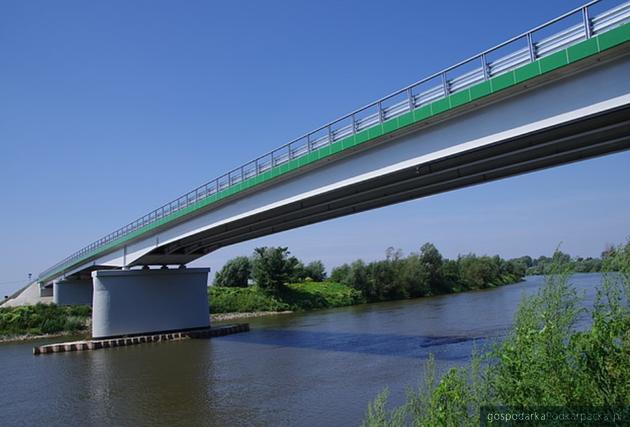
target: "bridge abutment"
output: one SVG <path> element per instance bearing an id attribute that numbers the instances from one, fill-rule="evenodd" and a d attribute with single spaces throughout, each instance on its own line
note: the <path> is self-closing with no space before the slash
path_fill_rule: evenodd
<path id="1" fill-rule="evenodd" d="M 208 268 L 193 268 L 172 270 L 165 269 L 157 270 L 102 270 L 92 272 L 93 290 L 92 338 L 101 338 L 162 332 L 193 330 L 210 327 L 207 288 Z"/>
<path id="2" fill-rule="evenodd" d="M 53 302 L 58 305 L 92 305 L 93 293 L 93 289 L 92 278 L 88 279 L 58 279 L 53 282 L 53 293 L 52 291 Z"/>

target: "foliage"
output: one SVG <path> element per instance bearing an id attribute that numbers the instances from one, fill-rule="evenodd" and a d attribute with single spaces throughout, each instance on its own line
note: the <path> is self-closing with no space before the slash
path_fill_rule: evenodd
<path id="1" fill-rule="evenodd" d="M 210 309 L 211 313 L 251 312 L 262 311 L 282 311 L 289 310 L 289 306 L 263 290 L 256 286 L 251 286 L 246 288 L 213 286 L 208 288 L 208 294 Z"/>
<path id="2" fill-rule="evenodd" d="M 317 260 L 309 263 L 304 267 L 305 273 L 306 273 L 305 280 L 308 280 L 316 282 L 320 282 L 326 280 L 326 273 L 324 265 L 321 260 Z"/>
<path id="3" fill-rule="evenodd" d="M 352 305 L 361 302 L 361 296 L 359 292 L 342 284 L 331 282 L 306 282 L 302 283 L 287 284 L 280 292 L 271 294 L 256 286 L 251 286 L 247 288 L 230 288 L 213 286 L 209 288 L 210 313 L 270 311 L 278 311 L 291 310 L 296 311 L 312 309 L 327 308 Z"/>
<path id="4" fill-rule="evenodd" d="M 519 258 L 520 262 L 526 269 L 527 274 L 532 275 L 538 275 L 549 274 L 553 264 L 566 264 L 566 267 L 577 273 L 601 272 L 605 270 L 604 263 L 607 258 L 614 254 L 614 247 L 608 247 L 602 254 L 602 258 L 586 257 L 588 258 L 579 257 L 573 258 L 569 255 L 559 250 L 555 251 L 552 257 L 542 256 L 533 260 L 531 257 L 523 257 Z"/>
<path id="5" fill-rule="evenodd" d="M 579 296 L 569 282 L 572 264 L 560 255 L 550 264 L 545 283 L 535 295 L 524 298 L 519 305 L 512 328 L 503 341 L 482 355 L 474 352 L 471 363 L 467 366 L 450 369 L 437 382 L 433 358 L 427 362 L 423 384 L 417 389 L 408 391 L 405 405 L 387 411 L 387 395 L 384 391 L 369 405 L 363 426 L 391 426 L 480 425 L 480 408 L 484 405 L 522 407 L 543 406 L 597 406 L 628 407 L 630 401 L 630 242 L 624 247 L 616 248 L 604 262 L 607 269 L 619 271 L 617 273 L 605 272 L 594 305 L 590 313 L 591 325 L 581 330 L 577 329 L 577 320 L 585 309 L 581 308 Z"/>
<path id="6" fill-rule="evenodd" d="M 299 261 L 295 257 L 291 257 L 287 247 L 261 247 L 254 250 L 252 262 L 252 276 L 257 285 L 261 288 L 271 292 L 279 292 L 292 276 Z"/>
<path id="7" fill-rule="evenodd" d="M 215 276 L 214 284 L 217 286 L 238 287 L 247 287 L 249 278 L 250 278 L 252 269 L 251 263 L 249 258 L 244 256 L 238 256 L 228 261 Z"/>
<path id="8" fill-rule="evenodd" d="M 289 282 L 300 282 L 309 281 L 320 282 L 326 280 L 326 273 L 324 264 L 319 259 L 304 265 L 304 263 L 292 256 L 286 247 L 261 247 L 255 249 L 251 257 L 239 256 L 228 261 L 215 276 L 214 285 L 228 287 L 248 287 L 250 279 L 256 280 L 261 288 L 276 292 L 282 289 L 283 285 Z"/>
<path id="9" fill-rule="evenodd" d="M 281 295 L 282 300 L 290 306 L 292 310 L 304 310 L 348 306 L 363 302 L 360 292 L 345 285 L 328 281 L 323 282 L 309 282 L 289 284 L 283 291 Z"/>
<path id="10" fill-rule="evenodd" d="M 0 308 L 0 335 L 7 336 L 26 334 L 37 335 L 55 333 L 66 331 L 78 331 L 86 329 L 87 320 L 91 314 L 91 308 L 88 306 L 58 306 L 54 304 L 37 304 L 17 307 L 8 307 Z"/>
<path id="11" fill-rule="evenodd" d="M 457 260 L 446 260 L 432 243 L 425 243 L 420 249 L 419 253 L 413 253 L 406 257 L 392 248 L 387 249 L 385 260 L 366 263 L 360 260 L 334 268 L 331 274 L 331 280 L 338 281 L 360 291 L 367 301 L 379 301 L 418 297 L 492 287 L 516 282 L 522 279 L 526 268 L 511 260 L 506 261 L 497 256 L 492 257 L 471 255 L 460 256 Z"/>
<path id="12" fill-rule="evenodd" d="M 298 282 L 311 281 L 320 282 L 326 280 L 326 274 L 324 265 L 321 260 L 317 260 L 309 263 L 305 265 L 300 261 L 297 262 L 294 267 L 290 279 L 291 282 Z"/>

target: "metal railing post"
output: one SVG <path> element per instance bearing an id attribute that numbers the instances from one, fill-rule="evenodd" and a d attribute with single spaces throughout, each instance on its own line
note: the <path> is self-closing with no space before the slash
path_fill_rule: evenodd
<path id="1" fill-rule="evenodd" d="M 486 56 L 485 54 L 481 54 L 480 59 L 481 59 L 481 63 L 483 74 L 483 76 L 484 80 L 488 80 L 490 76 L 489 75 L 488 65 L 487 63 Z"/>
<path id="2" fill-rule="evenodd" d="M 384 115 L 382 107 L 382 103 L 380 100 L 377 104 L 378 111 L 378 115 L 379 123 L 382 124 L 384 120 Z"/>
<path id="3" fill-rule="evenodd" d="M 533 42 L 532 35 L 531 31 L 530 33 L 527 33 L 527 40 L 529 52 L 530 60 L 530 62 L 534 62 L 536 58 L 535 49 Z"/>
<path id="4" fill-rule="evenodd" d="M 588 8 L 586 5 L 582 10 L 583 23 L 584 27 L 585 37 L 587 39 L 591 38 L 592 34 L 592 32 L 589 15 Z"/>
<path id="5" fill-rule="evenodd" d="M 449 94 L 449 90 L 448 83 L 447 79 L 446 72 L 443 72 L 441 75 L 443 88 L 444 96 L 445 97 L 447 97 Z"/>
<path id="6" fill-rule="evenodd" d="M 412 89 L 410 87 L 407 91 L 408 105 L 409 111 L 412 111 L 415 107 L 415 103 L 413 97 Z"/>

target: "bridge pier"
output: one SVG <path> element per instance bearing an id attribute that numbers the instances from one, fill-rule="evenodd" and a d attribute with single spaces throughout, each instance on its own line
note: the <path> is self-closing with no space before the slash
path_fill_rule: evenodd
<path id="1" fill-rule="evenodd" d="M 96 339 L 121 336 L 150 334 L 149 333 L 184 331 L 210 327 L 207 288 L 208 268 L 193 268 L 172 270 L 165 269 L 155 270 L 101 270 L 92 272 L 93 290 L 92 337 Z"/>
<path id="2" fill-rule="evenodd" d="M 58 279 L 53 282 L 53 302 L 58 305 L 92 305 L 93 293 L 93 285 L 91 277 L 90 279 Z"/>

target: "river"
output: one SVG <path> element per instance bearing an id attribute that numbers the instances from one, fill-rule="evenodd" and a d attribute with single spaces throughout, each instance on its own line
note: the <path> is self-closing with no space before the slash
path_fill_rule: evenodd
<path id="1" fill-rule="evenodd" d="M 0 425 L 187 426 L 350 426 L 359 424 L 371 399 L 385 387 L 389 387 L 393 402 L 403 401 L 405 387 L 418 385 L 427 356 L 433 352 L 439 369 L 466 363 L 475 342 L 480 346 L 500 338 L 511 325 L 513 315 L 522 295 L 536 291 L 544 279 L 535 275 L 520 283 L 494 289 L 412 300 L 372 304 L 314 312 L 250 319 L 251 332 L 211 339 L 149 344 L 87 352 L 32 356 L 32 347 L 60 339 L 0 344 Z M 584 292 L 587 306 L 593 303 L 594 289 L 600 282 L 599 274 L 576 274 L 571 280 L 579 292 Z"/>

